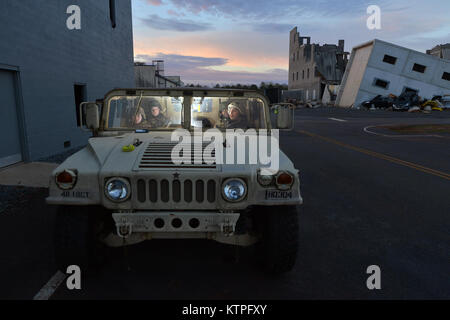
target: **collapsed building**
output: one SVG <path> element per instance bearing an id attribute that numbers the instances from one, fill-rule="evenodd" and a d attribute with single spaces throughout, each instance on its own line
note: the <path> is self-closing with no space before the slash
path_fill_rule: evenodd
<path id="1" fill-rule="evenodd" d="M 353 48 L 349 63 L 343 78 L 336 101 L 336 106 L 343 107 L 359 107 L 362 102 L 370 100 L 377 96 L 386 96 L 390 95 L 399 96 L 412 93 L 423 98 L 430 99 L 436 96 L 444 96 L 450 93 L 450 61 L 436 56 L 427 54 L 376 39 Z"/>
<path id="2" fill-rule="evenodd" d="M 444 59 L 450 60 L 450 43 L 445 44 L 439 45 L 438 45 L 431 49 L 426 51 L 427 54 L 435 56 L 439 58 Z"/>
<path id="3" fill-rule="evenodd" d="M 285 100 L 291 98 L 304 102 L 309 101 L 321 100 L 327 85 L 339 85 L 344 74 L 348 60 L 348 53 L 344 51 L 344 40 L 339 40 L 338 45 L 330 44 L 326 44 L 322 45 L 311 43 L 311 37 L 301 36 L 296 27 L 290 31 L 289 60 L 289 70 L 288 91 L 283 91 L 283 97 Z"/>

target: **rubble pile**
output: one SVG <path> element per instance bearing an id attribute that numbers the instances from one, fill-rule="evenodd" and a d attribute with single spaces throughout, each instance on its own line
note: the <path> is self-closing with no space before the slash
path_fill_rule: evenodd
<path id="1" fill-rule="evenodd" d="M 422 112 L 427 113 L 437 111 L 450 110 L 450 95 L 436 96 L 431 99 L 426 99 L 418 96 L 416 92 L 406 92 L 398 96 L 391 94 L 387 96 L 378 95 L 369 101 L 365 101 L 360 105 L 363 107 L 370 110 L 383 109 L 393 111 Z"/>

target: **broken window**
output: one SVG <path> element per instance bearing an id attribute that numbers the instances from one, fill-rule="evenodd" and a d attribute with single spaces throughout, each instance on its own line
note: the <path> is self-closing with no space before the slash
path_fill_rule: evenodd
<path id="1" fill-rule="evenodd" d="M 450 81 L 450 73 L 446 72 L 444 72 L 442 76 L 442 79 L 445 80 Z"/>
<path id="2" fill-rule="evenodd" d="M 418 90 L 407 87 L 406 86 L 403 90 L 402 94 L 413 92 L 412 93 L 418 94 L 419 91 Z"/>
<path id="3" fill-rule="evenodd" d="M 375 86 L 380 87 L 384 89 L 388 89 L 389 85 L 389 81 L 387 81 L 380 79 L 375 78 L 374 83 Z"/>
<path id="4" fill-rule="evenodd" d="M 420 73 L 424 73 L 426 69 L 426 66 L 415 63 L 413 67 L 413 71 L 419 72 Z"/>
<path id="5" fill-rule="evenodd" d="M 390 64 L 395 65 L 397 58 L 389 55 L 384 55 L 383 62 L 389 63 Z"/>

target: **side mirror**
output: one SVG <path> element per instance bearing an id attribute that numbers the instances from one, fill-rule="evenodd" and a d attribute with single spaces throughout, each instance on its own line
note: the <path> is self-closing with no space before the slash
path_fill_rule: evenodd
<path id="1" fill-rule="evenodd" d="M 81 122 L 82 126 L 86 125 L 87 129 L 94 131 L 98 130 L 100 121 L 99 116 L 99 107 L 96 103 L 86 102 L 85 102 L 80 105 L 80 115 L 81 119 L 80 124 Z"/>
<path id="2" fill-rule="evenodd" d="M 274 128 L 282 130 L 292 130 L 294 127 L 294 110 L 295 106 L 290 103 L 279 103 L 271 106 L 271 117 L 272 123 Z"/>

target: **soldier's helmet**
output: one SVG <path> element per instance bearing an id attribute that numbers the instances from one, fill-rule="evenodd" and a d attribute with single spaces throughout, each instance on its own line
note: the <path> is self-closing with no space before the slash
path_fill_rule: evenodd
<path id="1" fill-rule="evenodd" d="M 232 103 L 228 104 L 227 109 L 228 112 L 231 112 L 232 109 L 237 109 L 241 115 L 244 115 L 242 108 L 235 102 L 230 102 Z"/>
<path id="2" fill-rule="evenodd" d="M 157 107 L 163 112 L 162 107 L 159 101 L 154 98 L 144 98 L 141 105 L 149 115 L 150 114 L 153 107 Z"/>

